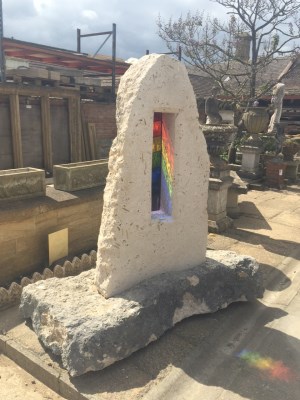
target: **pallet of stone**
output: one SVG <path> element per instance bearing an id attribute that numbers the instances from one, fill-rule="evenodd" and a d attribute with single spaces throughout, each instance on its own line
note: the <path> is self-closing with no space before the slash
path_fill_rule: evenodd
<path id="1" fill-rule="evenodd" d="M 63 84 L 70 84 L 71 82 L 70 76 L 62 75 L 60 75 L 60 83 Z"/>
<path id="2" fill-rule="evenodd" d="M 12 69 L 7 71 L 7 75 L 10 76 L 19 76 L 23 78 L 42 79 L 49 79 L 49 74 L 48 76 L 49 71 L 47 69 L 37 68 L 19 68 L 15 69 Z"/>
<path id="3" fill-rule="evenodd" d="M 51 79 L 45 79 L 37 78 L 25 77 L 18 75 L 12 75 L 8 74 L 7 76 L 6 74 L 6 81 L 8 82 L 12 82 L 16 84 L 30 85 L 41 86 L 51 86 L 51 87 L 59 85 L 59 81 Z"/>
<path id="4" fill-rule="evenodd" d="M 9 73 L 7 73 L 6 76 L 6 82 L 21 83 L 22 83 L 22 78 L 21 76 L 13 75 Z"/>
<path id="5" fill-rule="evenodd" d="M 60 73 L 61 72 L 53 71 L 48 71 L 48 78 L 49 80 L 60 81 L 61 78 Z"/>
<path id="6" fill-rule="evenodd" d="M 101 79 L 101 86 L 106 87 L 106 86 L 110 86 L 112 85 L 112 81 L 111 77 L 106 77 Z M 120 82 L 120 77 L 116 77 L 115 84 L 116 82 L 116 86 L 118 86 Z"/>
<path id="7" fill-rule="evenodd" d="M 86 77 L 82 76 L 83 77 L 75 77 L 74 80 L 75 84 L 81 85 L 92 86 L 101 86 L 101 82 L 99 78 Z"/>

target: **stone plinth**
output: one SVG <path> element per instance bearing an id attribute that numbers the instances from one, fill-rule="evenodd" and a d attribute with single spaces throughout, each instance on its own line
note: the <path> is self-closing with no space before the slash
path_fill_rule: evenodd
<path id="1" fill-rule="evenodd" d="M 106 297 L 115 295 L 146 279 L 161 273 L 188 269 L 201 263 L 205 257 L 207 237 L 207 195 L 209 163 L 205 140 L 198 122 L 198 115 L 195 96 L 184 65 L 168 56 L 152 54 L 144 57 L 130 67 L 121 79 L 117 100 L 117 123 L 118 133 L 110 151 L 109 164 L 109 173 L 104 195 L 104 202 L 98 246 L 98 254 L 96 280 L 99 291 Z M 161 190 L 168 195 L 167 209 L 161 200 L 160 208 L 152 211 L 153 189 L 153 147 L 162 148 L 161 181 Z M 155 113 L 162 117 L 157 125 L 162 127 L 163 132 L 161 142 L 154 144 Z"/>
<path id="2" fill-rule="evenodd" d="M 227 199 L 227 205 L 226 207 L 227 211 L 227 215 L 231 218 L 238 218 L 240 215 L 240 211 L 238 201 L 238 197 L 240 194 L 244 194 L 248 192 L 248 186 L 238 175 L 235 171 L 230 171 L 230 175 L 233 179 L 232 185 L 229 187 Z"/>
<path id="3" fill-rule="evenodd" d="M 241 147 L 242 157 L 241 175 L 245 177 L 254 178 L 258 177 L 259 175 L 259 166 L 260 154 L 262 153 L 262 149 L 260 146 L 252 145 L 246 145 Z"/>
<path id="4" fill-rule="evenodd" d="M 227 206 L 228 190 L 232 184 L 233 179 L 229 174 L 221 179 L 215 178 L 210 178 L 209 181 L 208 204 L 208 226 L 210 232 L 222 232 L 232 225 L 232 221 L 227 215 Z"/>
<path id="5" fill-rule="evenodd" d="M 228 192 L 229 189 L 233 180 L 230 176 L 230 168 L 227 162 L 222 159 L 221 155 L 228 151 L 228 147 L 234 138 L 237 131 L 236 127 L 232 125 L 207 125 L 203 126 L 203 132 L 205 137 L 210 158 L 210 174 L 208 200 L 208 226 L 210 232 L 221 232 L 227 229 L 232 223 L 231 219 L 227 216 L 227 212 L 226 208 Z"/>
<path id="6" fill-rule="evenodd" d="M 17 199 L 31 198 L 33 197 L 44 196 L 46 191 L 45 176 L 45 171 L 40 169 L 33 168 L 27 167 L 29 168 L 23 168 L 8 170 L 0 170 L 0 200 Z"/>
<path id="7" fill-rule="evenodd" d="M 25 318 L 31 318 L 33 328 L 44 345 L 61 357 L 63 365 L 73 377 L 91 371 L 100 370 L 124 358 L 158 338 L 167 330 L 183 319 L 192 315 L 209 313 L 227 307 L 231 302 L 253 300 L 257 297 L 262 297 L 263 292 L 258 266 L 253 258 L 239 255 L 232 252 L 220 251 L 208 251 L 206 262 L 199 266 L 182 271 L 162 274 L 140 283 L 118 296 L 105 299 L 98 292 L 94 282 L 94 270 L 85 272 L 78 276 L 59 279 L 55 278 L 30 285 L 23 289 L 21 305 L 21 310 Z"/>
<path id="8" fill-rule="evenodd" d="M 70 192 L 94 187 L 103 186 L 105 185 L 107 175 L 108 171 L 108 160 L 96 160 L 83 162 L 64 164 L 58 165 L 54 165 L 53 170 L 54 185 L 55 189 Z"/>

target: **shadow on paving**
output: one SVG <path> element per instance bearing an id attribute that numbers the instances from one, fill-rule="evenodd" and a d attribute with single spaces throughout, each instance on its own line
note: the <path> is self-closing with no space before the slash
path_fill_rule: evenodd
<path id="1" fill-rule="evenodd" d="M 98 396 L 120 399 L 140 398 L 155 384 L 159 384 L 160 380 L 169 375 L 172 366 L 177 367 L 196 381 L 209 386 L 215 386 L 230 390 L 252 400 L 297 400 L 287 395 L 289 387 L 300 389 L 299 384 L 300 359 L 299 354 L 300 344 L 297 339 L 268 327 L 265 325 L 288 314 L 280 309 L 267 307 L 257 301 L 246 303 L 235 303 L 223 310 L 210 314 L 194 316 L 182 321 L 156 341 L 127 358 L 101 371 L 88 373 L 83 376 L 69 379 L 77 390 L 91 399 Z M 261 268 L 266 278 L 267 289 L 279 292 L 291 284 L 287 276 L 273 267 L 263 264 Z M 9 326 L 4 327 L 8 330 L 19 322 L 10 320 Z M 265 365 L 271 365 L 269 369 L 261 369 Z M 50 356 L 56 363 L 58 358 Z M 10 310 L 6 310 L 8 317 Z"/>
<path id="2" fill-rule="evenodd" d="M 221 234 L 226 237 L 254 245 L 260 245 L 266 250 L 272 253 L 278 254 L 287 257 L 292 257 L 300 261 L 300 246 L 299 242 L 292 241 L 280 239 L 274 239 L 262 234 L 246 231 L 242 229 L 234 228 L 236 229 L 231 229 Z"/>
<path id="3" fill-rule="evenodd" d="M 230 391 L 250 400 L 296 400 L 300 392 L 300 341 L 291 336 L 265 326 L 273 320 L 278 319 L 286 315 L 283 311 L 273 308 L 268 308 L 260 304 L 256 306 L 262 308 L 262 315 L 255 325 L 255 335 L 248 335 L 235 346 L 235 342 L 223 343 L 218 355 L 218 349 L 209 353 L 200 361 L 199 355 L 195 356 L 192 362 L 185 366 L 178 366 L 194 380 L 208 386 L 219 387 Z M 226 355 L 226 345 L 230 349 Z"/>
<path id="4" fill-rule="evenodd" d="M 145 348 L 133 354 L 128 358 L 96 373 L 89 373 L 81 377 L 70 379 L 78 391 L 90 395 L 98 393 L 115 393 L 149 385 L 152 380 L 168 375 L 168 367 L 174 366 L 182 370 L 194 380 L 209 386 L 215 386 L 230 390 L 248 399 L 255 400 L 297 400 L 287 394 L 292 387 L 292 393 L 300 392 L 300 359 L 299 355 L 300 343 L 297 339 L 265 326 L 271 322 L 288 315 L 280 309 L 267 307 L 257 301 L 249 303 L 235 303 L 225 309 L 213 314 L 195 316 L 187 319 L 178 324 L 159 339 Z M 165 397 L 169 400 L 173 397 Z"/>
<path id="5" fill-rule="evenodd" d="M 300 194 L 300 181 L 298 178 L 297 183 L 290 184 L 287 188 L 289 192 L 291 192 L 295 193 Z"/>
<path id="6" fill-rule="evenodd" d="M 256 204 L 250 201 L 244 201 L 240 203 L 241 214 L 245 217 L 250 217 L 247 219 L 243 219 L 243 228 L 246 229 L 258 229 L 256 230 L 262 229 L 269 230 L 273 229 L 271 227 L 263 215 L 259 210 L 256 205 Z"/>
<path id="7" fill-rule="evenodd" d="M 260 263 L 259 266 L 260 271 L 262 275 L 264 289 L 274 292 L 278 292 L 282 291 L 286 289 L 291 285 L 291 281 L 283 272 L 278 269 L 274 268 L 274 267 L 264 263 Z"/>

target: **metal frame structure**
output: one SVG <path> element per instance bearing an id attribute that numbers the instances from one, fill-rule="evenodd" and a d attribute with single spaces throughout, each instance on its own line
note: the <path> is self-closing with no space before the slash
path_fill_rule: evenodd
<path id="1" fill-rule="evenodd" d="M 3 28 L 3 19 L 2 4 L 2 0 L 0 0 L 0 79 L 1 83 L 5 82 L 6 80 L 6 73 L 5 56 L 3 46 L 3 33 L 4 35 Z"/>
<path id="2" fill-rule="evenodd" d="M 81 31 L 78 27 L 77 32 L 77 52 L 81 54 L 81 38 L 85 37 L 100 36 L 104 35 L 108 36 L 106 38 L 97 50 L 93 57 L 95 57 L 109 39 L 111 36 L 112 38 L 112 91 L 112 99 L 115 100 L 116 80 L 116 25 L 114 22 L 112 25 L 112 30 L 110 31 L 102 32 L 87 34 L 81 34 Z"/>
<path id="3" fill-rule="evenodd" d="M 176 52 L 171 52 L 161 53 L 159 54 L 172 55 L 177 55 L 179 61 L 183 60 L 182 59 L 182 50 L 181 46 L 178 46 L 178 51 Z M 150 53 L 150 51 L 148 50 L 146 50 L 146 55 L 149 55 Z"/>

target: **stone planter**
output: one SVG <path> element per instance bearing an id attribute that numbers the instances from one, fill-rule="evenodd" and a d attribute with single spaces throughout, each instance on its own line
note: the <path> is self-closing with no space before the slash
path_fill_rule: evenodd
<path id="1" fill-rule="evenodd" d="M 237 128 L 233 125 L 203 125 L 202 128 L 203 133 L 206 140 L 207 145 L 207 149 L 211 159 L 211 163 L 214 160 L 219 159 L 222 154 L 228 151 L 228 148 L 231 142 L 232 142 L 237 131 Z"/>
<path id="2" fill-rule="evenodd" d="M 103 159 L 101 160 L 97 160 L 82 162 L 58 165 L 54 165 L 53 171 L 54 185 L 55 189 L 69 192 L 74 191 L 105 185 L 108 172 L 108 159 Z"/>
<path id="3" fill-rule="evenodd" d="M 269 116 L 267 110 L 267 109 L 260 107 L 251 107 L 247 109 L 249 110 L 245 112 L 244 113 L 242 119 L 246 128 L 247 132 L 251 134 L 256 134 L 261 133 L 266 131 L 268 124 L 269 120 Z"/>
<path id="4" fill-rule="evenodd" d="M 240 149 L 242 153 L 242 159 L 241 176 L 246 178 L 255 179 L 260 176 L 259 164 L 260 156 L 263 150 L 263 143 L 259 134 L 267 130 L 269 120 L 269 116 L 266 108 L 256 107 L 250 107 L 243 115 L 242 119 L 245 126 L 248 134 L 250 134 L 249 138 L 244 142 Z"/>
<path id="5" fill-rule="evenodd" d="M 45 176 L 45 171 L 40 169 L 31 168 L 23 168 L 8 170 L 0 170 L 0 200 L 17 199 L 32 198 L 30 197 L 44 196 L 46 191 Z"/>

